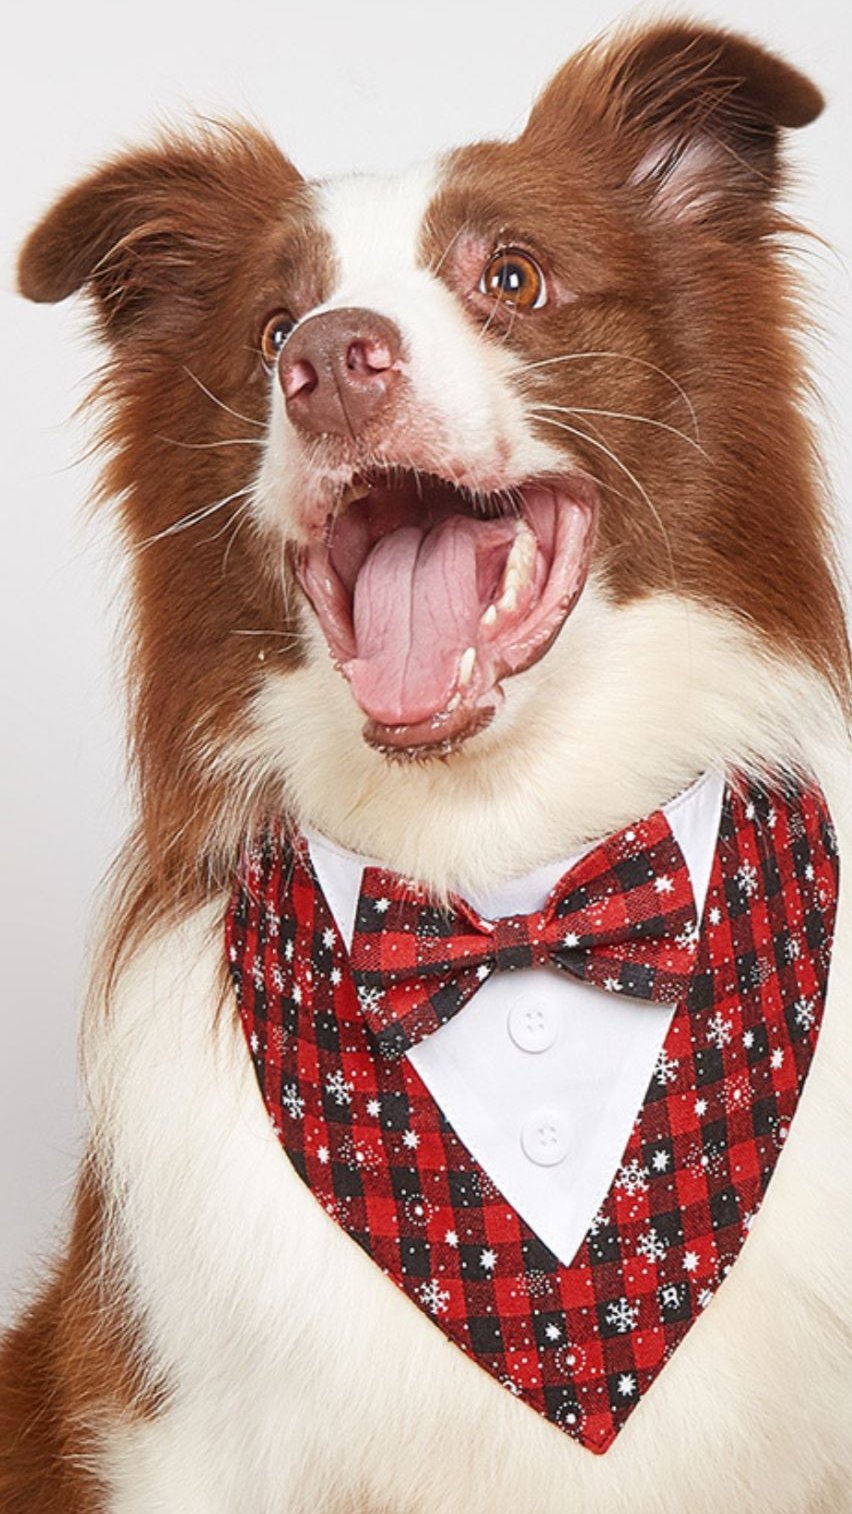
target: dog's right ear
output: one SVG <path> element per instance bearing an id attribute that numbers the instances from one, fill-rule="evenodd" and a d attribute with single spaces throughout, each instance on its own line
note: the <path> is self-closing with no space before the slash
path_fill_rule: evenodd
<path id="1" fill-rule="evenodd" d="M 114 340 L 137 328 L 182 329 L 188 319 L 214 311 L 217 298 L 247 238 L 261 231 L 281 211 L 302 178 L 266 135 L 244 122 L 205 126 L 194 133 L 115 158 L 65 193 L 31 232 L 18 257 L 18 286 L 24 296 L 36 302 L 58 302 L 83 287 L 91 294 L 105 335 Z"/>

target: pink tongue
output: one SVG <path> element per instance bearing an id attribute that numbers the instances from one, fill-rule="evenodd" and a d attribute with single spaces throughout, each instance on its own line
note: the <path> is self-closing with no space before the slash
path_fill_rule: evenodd
<path id="1" fill-rule="evenodd" d="M 454 515 L 427 532 L 415 527 L 401 527 L 378 541 L 359 571 L 353 598 L 353 621 L 357 653 L 347 669 L 357 701 L 369 716 L 388 725 L 413 724 L 443 711 L 456 685 L 459 659 L 467 647 L 476 646 L 479 622 L 485 606 L 480 596 L 477 566 L 511 540 L 513 528 L 504 521 L 485 522 Z"/>

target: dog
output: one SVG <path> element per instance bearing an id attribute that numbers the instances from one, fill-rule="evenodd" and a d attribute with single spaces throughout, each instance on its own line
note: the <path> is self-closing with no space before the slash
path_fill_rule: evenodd
<path id="1" fill-rule="evenodd" d="M 542 93 L 519 137 L 463 147 L 400 177 L 307 182 L 261 131 L 240 121 L 190 130 L 112 159 L 66 193 L 35 228 L 19 256 L 20 292 L 49 303 L 85 290 L 108 357 L 94 393 L 103 413 L 104 481 L 130 554 L 133 610 L 130 663 L 138 816 L 109 888 L 82 1034 L 90 1133 L 68 1246 L 39 1296 L 5 1340 L 0 1371 L 0 1502 L 8 1514 L 309 1514 L 600 1514 L 837 1514 L 852 1509 L 852 1231 L 847 1190 L 852 924 L 841 871 L 852 841 L 848 775 L 849 656 L 830 519 L 808 416 L 797 275 L 789 259 L 781 138 L 820 114 L 819 90 L 793 67 L 741 36 L 676 22 L 614 33 L 572 57 Z M 543 895 L 583 865 L 582 909 L 602 854 L 618 873 L 652 834 L 675 863 L 652 874 L 658 896 L 685 886 L 678 933 L 649 975 L 691 984 L 713 922 L 771 894 L 789 858 L 810 913 L 777 959 L 738 954 L 747 983 L 708 1020 L 702 1066 L 732 1058 L 723 1135 L 705 1125 L 681 1158 L 692 1183 L 715 1184 L 705 1245 L 677 1235 L 678 1213 L 643 1229 L 646 1196 L 681 1160 L 679 1141 L 618 1161 L 652 1117 L 677 1094 L 679 1007 L 606 992 L 626 982 L 576 966 L 568 933 L 562 974 L 536 957 Z M 406 910 L 421 911 L 429 963 L 459 898 L 482 984 L 449 1023 L 441 999 L 414 984 L 420 1040 L 372 1063 L 368 1033 L 402 1034 L 375 963 L 409 941 Z M 563 1097 L 507 1144 L 521 1095 L 500 1082 L 511 1055 L 520 1080 L 546 1077 L 563 1001 L 572 1036 Z M 768 1153 L 754 1212 L 745 1213 L 729 1136 L 761 1077 L 777 1101 L 754 1106 L 748 1149 Z M 795 976 L 800 994 L 762 1045 L 736 1016 Z M 764 859 L 728 878 L 710 871 L 720 824 Z M 287 1082 L 297 1004 L 315 994 L 316 1036 Z M 533 909 L 523 963 L 500 935 Z M 452 1162 L 454 1224 L 433 1197 Z M 340 985 L 348 930 L 360 997 Z M 575 1308 L 552 1305 L 556 1277 L 581 1290 Z M 328 1069 L 312 1118 L 311 1065 Z M 386 916 L 378 936 L 360 920 L 368 905 Z M 578 1243 L 602 1270 L 567 1265 Z M 290 908 L 315 924 L 289 936 Z M 391 1210 L 400 1261 L 381 1231 Z"/>

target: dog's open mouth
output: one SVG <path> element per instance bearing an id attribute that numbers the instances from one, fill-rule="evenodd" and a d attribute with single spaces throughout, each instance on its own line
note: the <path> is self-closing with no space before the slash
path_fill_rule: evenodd
<path id="1" fill-rule="evenodd" d="M 367 718 L 365 740 L 385 750 L 416 752 L 450 749 L 488 724 L 501 699 L 501 681 L 533 665 L 548 649 L 580 595 L 586 578 L 596 519 L 595 496 L 584 480 L 533 480 L 504 494 L 474 497 L 441 479 L 398 470 L 359 477 L 347 491 L 347 508 L 328 518 L 324 539 L 301 552 L 298 575 L 317 615 L 333 657 Z"/>

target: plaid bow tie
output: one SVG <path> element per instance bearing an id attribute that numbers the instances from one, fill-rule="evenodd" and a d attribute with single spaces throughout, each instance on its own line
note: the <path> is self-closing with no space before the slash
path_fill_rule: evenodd
<path id="1" fill-rule="evenodd" d="M 559 880 L 541 911 L 487 920 L 455 895 L 447 907 L 436 906 L 426 892 L 393 873 L 370 866 L 364 870 L 350 957 L 359 1002 L 383 1057 L 395 1060 L 454 1016 L 492 973 L 549 964 L 587 983 L 634 998 L 672 1004 L 683 999 L 692 970 L 698 934 L 694 897 L 685 859 L 662 810 L 597 845 Z"/>

